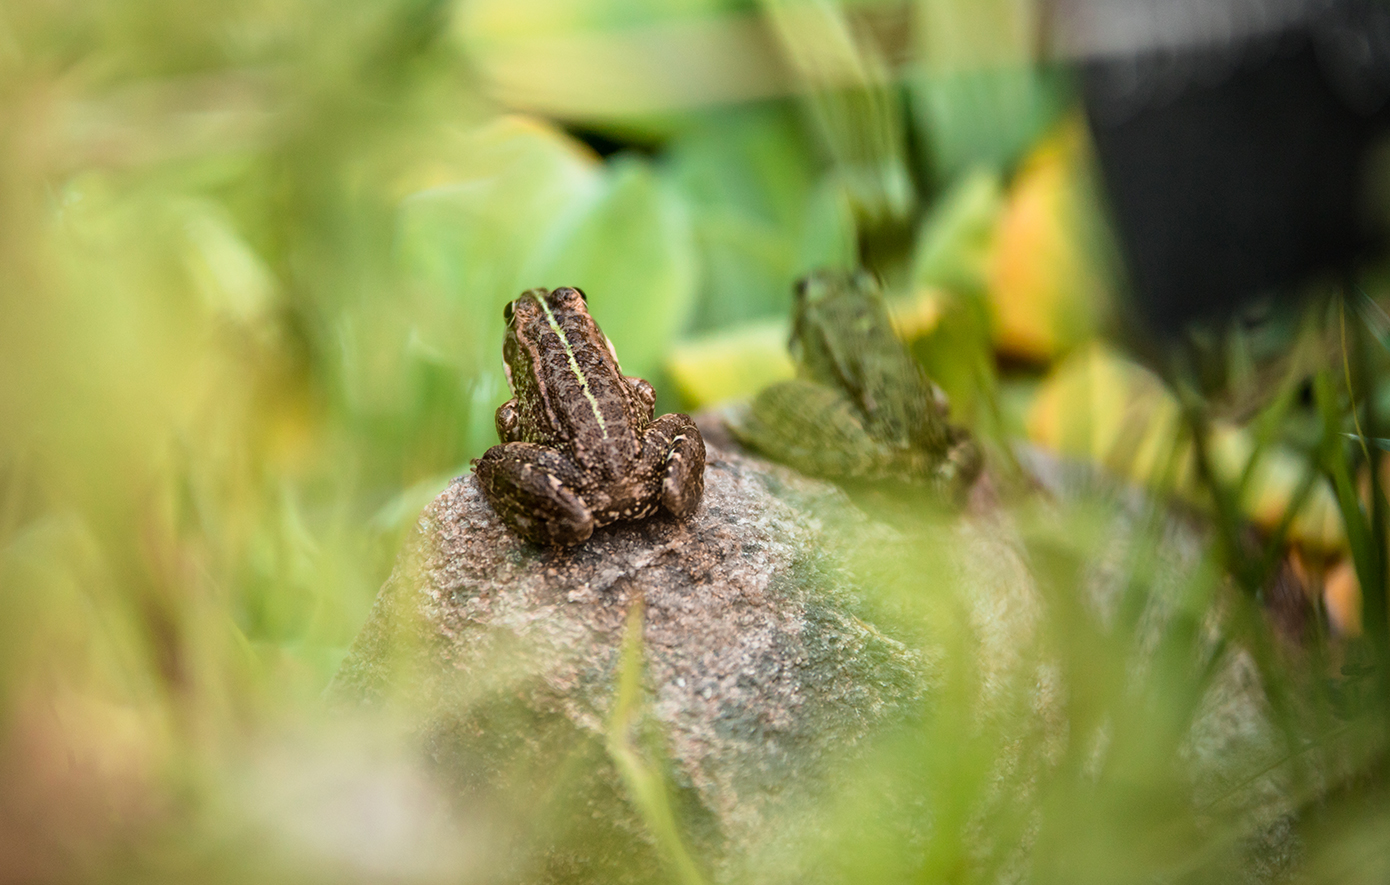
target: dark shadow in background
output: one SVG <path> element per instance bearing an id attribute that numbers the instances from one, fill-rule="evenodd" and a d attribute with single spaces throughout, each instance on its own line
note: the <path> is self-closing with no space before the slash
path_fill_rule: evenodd
<path id="1" fill-rule="evenodd" d="M 1115 224 L 1121 241 L 1143 327 L 1171 338 L 1193 320 L 1223 320 L 1257 296 L 1288 297 L 1303 282 L 1320 273 L 1346 274 L 1382 249 L 1385 234 L 1370 217 L 1367 173 L 1373 150 L 1390 128 L 1390 5 L 1374 0 L 1311 4 L 1306 18 L 1280 32 L 1187 49 L 1142 49 L 1129 56 L 1089 61 L 1082 66 L 1085 104 Z"/>

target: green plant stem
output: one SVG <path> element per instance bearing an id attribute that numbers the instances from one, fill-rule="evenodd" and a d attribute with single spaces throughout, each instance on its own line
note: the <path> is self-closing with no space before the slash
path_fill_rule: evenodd
<path id="1" fill-rule="evenodd" d="M 1342 517 L 1356 575 L 1362 589 L 1365 635 L 1370 646 L 1380 678 L 1384 679 L 1390 655 L 1383 597 L 1371 602 L 1372 596 L 1381 597 L 1371 589 L 1383 586 L 1380 549 L 1373 532 L 1373 514 L 1367 513 L 1356 493 L 1348 458 L 1340 431 L 1343 421 L 1330 371 L 1324 368 L 1315 375 L 1314 394 L 1324 427 L 1321 449 L 1323 470 L 1332 482 Z"/>
<path id="2" fill-rule="evenodd" d="M 629 613 L 619 667 L 616 696 L 606 732 L 606 747 L 633 801 L 682 885 L 703 885 L 704 878 L 681 838 L 660 769 L 646 759 L 632 740 L 632 732 L 641 711 L 642 689 L 642 636 L 644 605 L 640 600 L 633 604 Z"/>
<path id="3" fill-rule="evenodd" d="M 1226 567 L 1251 598 L 1259 598 L 1264 582 L 1262 575 L 1257 574 L 1258 565 L 1250 562 L 1244 551 L 1239 535 L 1242 518 L 1235 495 L 1216 475 L 1207 445 L 1209 427 L 1200 397 L 1191 385 L 1181 382 L 1178 386 L 1182 414 L 1190 436 L 1198 481 L 1210 494 L 1216 514 L 1216 527 L 1219 544 Z"/>
<path id="4" fill-rule="evenodd" d="M 1387 510 L 1385 494 L 1381 483 L 1383 451 L 1379 445 L 1368 445 L 1367 439 L 1379 439 L 1383 431 L 1370 386 L 1371 373 L 1366 337 L 1372 331 L 1364 324 L 1356 328 L 1348 343 L 1344 330 L 1344 361 L 1349 365 L 1355 359 L 1356 376 L 1366 385 L 1364 430 L 1360 421 L 1351 376 L 1348 371 L 1348 391 L 1351 409 L 1368 471 L 1368 493 L 1370 509 L 1370 562 L 1371 582 L 1362 582 L 1363 619 L 1368 634 L 1376 645 L 1380 670 L 1382 700 L 1386 701 L 1386 713 L 1390 716 L 1390 614 L 1387 610 L 1387 560 L 1385 547 Z M 1339 313 L 1345 317 L 1345 304 L 1339 306 Z"/>

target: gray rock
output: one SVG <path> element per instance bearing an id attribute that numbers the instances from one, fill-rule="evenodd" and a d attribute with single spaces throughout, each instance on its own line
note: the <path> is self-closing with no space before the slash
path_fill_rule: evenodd
<path id="1" fill-rule="evenodd" d="M 905 723 L 924 735 L 944 644 L 967 650 L 978 727 L 998 734 L 1001 750 L 979 800 L 979 815 L 1039 801 L 1035 790 L 1075 747 L 1093 748 L 1098 772 L 1112 726 L 1082 732 L 1067 717 L 1071 687 L 1049 648 L 1048 617 L 1093 617 L 1109 631 L 1142 506 L 1127 498 L 1115 505 L 1107 556 L 1086 565 L 1079 586 L 1038 591 L 1016 528 L 982 482 L 964 516 L 892 529 L 870 520 L 837 488 L 726 448 L 717 428 L 702 427 L 709 449 L 705 502 L 687 523 L 663 518 L 608 527 L 574 550 L 539 548 L 522 542 L 498 522 L 471 475 L 458 479 L 428 507 L 329 692 L 342 702 L 396 713 L 424 746 L 459 815 L 498 881 L 670 881 L 676 878 L 671 852 L 614 764 L 612 715 L 629 616 L 640 606 L 644 694 L 636 727 L 622 737 L 662 780 L 684 845 L 714 881 L 808 882 L 845 878 L 817 867 L 818 853 L 846 836 L 837 805 L 857 754 Z M 1223 657 L 1181 751 L 1194 801 L 1205 805 L 1212 784 L 1223 784 L 1219 815 L 1239 817 L 1260 845 L 1232 863 L 1251 869 L 1252 858 L 1289 854 L 1287 791 L 1274 773 L 1257 776 L 1275 748 L 1262 690 L 1246 652 L 1232 646 Z M 1204 546 L 1199 533 L 1170 520 L 1145 635 L 1159 636 Z M 1000 867 L 1000 880 L 1027 877 L 1030 835 Z M 901 618 L 882 594 L 866 601 L 865 587 L 915 588 Z M 932 822 L 907 814 L 900 844 L 917 844 Z M 1135 673 L 1143 672 L 1153 643 L 1135 649 Z"/>
<path id="2" fill-rule="evenodd" d="M 694 853 L 717 864 L 715 878 L 731 877 L 750 847 L 775 837 L 777 813 L 817 793 L 828 756 L 838 757 L 880 728 L 919 711 L 929 672 L 925 657 L 864 621 L 857 586 L 837 554 L 871 536 L 892 534 L 859 514 L 835 487 L 710 446 L 704 503 L 686 523 L 660 517 L 599 530 L 589 542 L 571 550 L 541 548 L 522 542 L 497 520 L 471 474 L 457 479 L 430 505 L 329 691 L 339 700 L 396 710 L 420 736 L 473 824 L 494 830 L 500 877 L 540 881 L 582 876 L 595 882 L 659 879 L 658 844 L 632 810 L 605 748 L 627 618 L 634 605 L 643 604 L 642 651 L 647 691 L 640 742 L 649 761 L 664 769 L 667 787 Z"/>

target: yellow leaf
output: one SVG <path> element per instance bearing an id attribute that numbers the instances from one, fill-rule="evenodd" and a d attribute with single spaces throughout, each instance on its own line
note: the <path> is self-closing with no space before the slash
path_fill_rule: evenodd
<path id="1" fill-rule="evenodd" d="M 1011 357 L 1040 362 L 1047 362 L 1096 332 L 1105 300 L 1104 286 L 1084 227 L 1086 207 L 1080 195 L 1085 144 L 1083 130 L 1078 120 L 1072 120 L 1036 148 L 1016 177 L 999 220 L 988 266 L 988 296 L 995 348 Z"/>

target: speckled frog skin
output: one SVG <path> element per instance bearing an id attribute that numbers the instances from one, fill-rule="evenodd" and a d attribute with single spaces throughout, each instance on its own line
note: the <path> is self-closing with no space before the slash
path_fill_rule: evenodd
<path id="1" fill-rule="evenodd" d="M 538 544 L 572 546 L 587 540 L 595 529 L 618 521 L 644 519 L 660 509 L 682 519 L 694 513 L 702 499 L 705 449 L 700 433 L 686 414 L 668 414 L 654 419 L 655 390 L 643 379 L 623 376 L 613 348 L 588 312 L 586 295 L 578 288 L 530 289 L 505 307 L 504 365 L 513 396 L 496 411 L 496 426 L 501 442 L 472 463 L 486 497 L 501 519 L 522 538 Z"/>
<path id="2" fill-rule="evenodd" d="M 977 477 L 982 465 L 981 451 L 969 432 L 948 423 L 945 398 L 896 336 L 876 280 L 867 272 L 826 271 L 816 272 L 796 283 L 790 350 L 797 367 L 797 378 L 764 388 L 741 418 L 730 422 L 730 431 L 743 443 L 806 474 L 841 480 L 894 480 L 929 485 L 950 495 L 961 491 Z"/>

